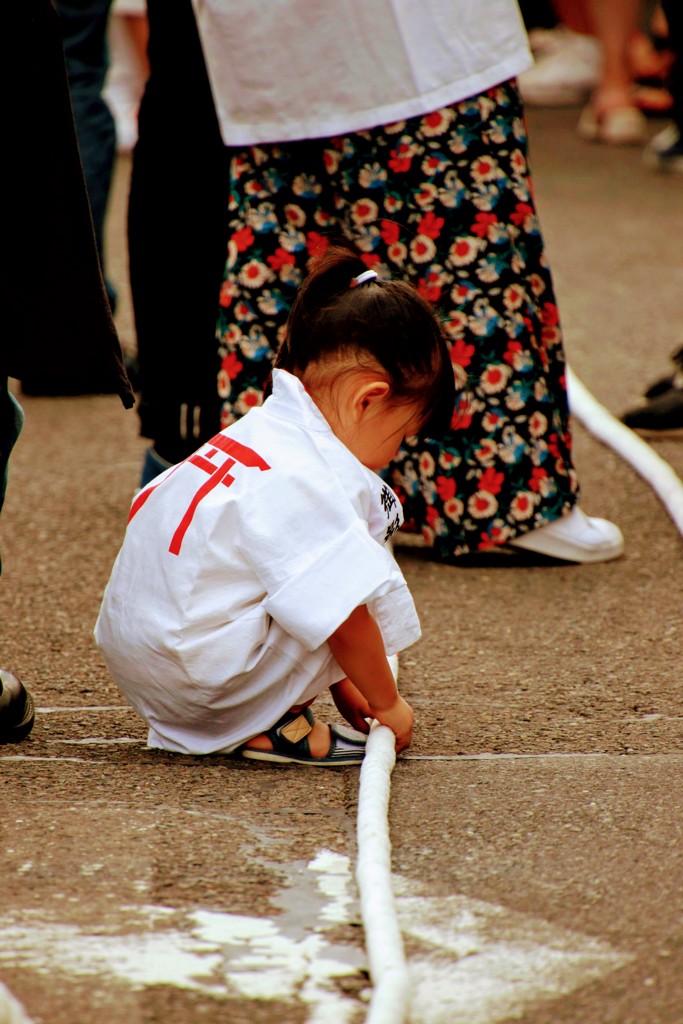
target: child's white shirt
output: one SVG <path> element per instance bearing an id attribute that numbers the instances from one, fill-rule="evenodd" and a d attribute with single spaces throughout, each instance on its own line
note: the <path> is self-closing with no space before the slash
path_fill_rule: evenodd
<path id="1" fill-rule="evenodd" d="M 135 498 L 126 535 L 105 594 L 95 633 L 113 679 L 150 726 L 148 744 L 182 752 L 203 753 L 231 750 L 273 724 L 291 705 L 311 699 L 344 676 L 325 641 L 359 605 L 367 604 L 381 630 L 388 656 L 419 639 L 419 621 L 404 578 L 385 542 L 403 520 L 397 496 L 376 474 L 364 467 L 335 436 L 299 381 L 287 372 L 275 370 L 272 397 L 201 448 L 195 455 L 157 478 Z"/>

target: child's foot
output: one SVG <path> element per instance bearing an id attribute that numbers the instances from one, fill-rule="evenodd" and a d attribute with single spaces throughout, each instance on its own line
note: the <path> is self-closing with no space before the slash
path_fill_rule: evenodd
<path id="1" fill-rule="evenodd" d="M 311 756 L 315 758 L 325 757 L 329 749 L 331 737 L 330 727 L 315 718 L 308 734 L 303 732 L 303 727 L 293 728 L 294 723 L 290 722 L 286 729 L 285 737 L 296 742 L 305 737 L 308 742 Z M 273 751 L 273 742 L 267 733 L 262 733 L 245 743 L 245 748 L 266 751 Z M 296 715 L 300 716 L 301 712 L 297 710 Z"/>
<path id="2" fill-rule="evenodd" d="M 308 707 L 288 711 L 271 729 L 251 739 L 238 750 L 241 756 L 247 759 L 284 763 L 304 764 L 323 767 L 361 764 L 365 753 L 366 737 L 352 730 L 326 725 L 317 721 Z"/>

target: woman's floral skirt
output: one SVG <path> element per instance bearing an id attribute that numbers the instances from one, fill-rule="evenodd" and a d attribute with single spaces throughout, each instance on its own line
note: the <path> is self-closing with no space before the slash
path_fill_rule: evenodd
<path id="1" fill-rule="evenodd" d="M 514 536 L 557 519 L 577 501 L 578 484 L 572 464 L 562 340 L 558 312 L 533 199 L 527 161 L 525 128 L 516 85 L 511 82 L 431 114 L 347 136 L 236 150 L 231 159 L 231 229 L 217 332 L 222 363 L 218 382 L 225 426 L 260 403 L 293 298 L 311 260 L 336 238 L 351 238 L 367 264 L 381 275 L 409 280 L 441 312 L 450 341 L 452 360 L 467 381 L 455 408 L 450 433 L 439 441 L 409 441 L 384 473 L 403 503 L 407 529 L 422 533 L 441 560 L 503 544 Z"/>

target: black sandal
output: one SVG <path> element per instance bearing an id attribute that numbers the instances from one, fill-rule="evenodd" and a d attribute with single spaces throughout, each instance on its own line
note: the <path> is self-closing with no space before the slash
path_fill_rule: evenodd
<path id="1" fill-rule="evenodd" d="M 360 765 L 365 754 L 366 737 L 356 731 L 330 724 L 331 740 L 326 756 L 320 757 L 312 756 L 307 738 L 316 719 L 308 706 L 298 712 L 287 711 L 266 734 L 272 744 L 273 750 L 264 750 L 242 746 L 237 751 L 243 758 L 278 763 L 289 763 L 321 767 Z"/>

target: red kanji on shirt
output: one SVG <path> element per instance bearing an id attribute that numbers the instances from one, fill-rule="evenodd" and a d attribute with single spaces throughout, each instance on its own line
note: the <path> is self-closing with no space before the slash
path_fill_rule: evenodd
<path id="1" fill-rule="evenodd" d="M 179 465 L 191 464 L 198 467 L 208 474 L 209 478 L 199 487 L 182 518 L 174 534 L 169 547 L 170 554 L 179 555 L 183 540 L 200 502 L 220 483 L 229 488 L 236 478 L 229 473 L 237 462 L 248 468 L 256 468 L 263 471 L 271 468 L 258 453 L 234 440 L 218 433 L 199 451 Z M 156 484 L 141 492 L 132 505 L 129 517 L 129 523 L 146 502 L 159 484 Z M 228 456 L 222 464 L 214 464 L 211 460 L 220 452 Z"/>

